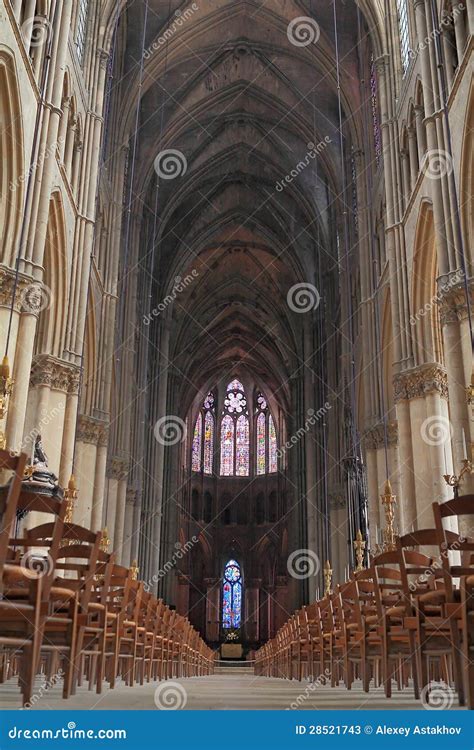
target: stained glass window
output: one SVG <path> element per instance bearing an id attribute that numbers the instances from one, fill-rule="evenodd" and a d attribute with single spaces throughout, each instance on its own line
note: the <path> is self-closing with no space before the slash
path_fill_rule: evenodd
<path id="1" fill-rule="evenodd" d="M 265 413 L 261 412 L 257 419 L 257 475 L 265 474 L 266 468 L 266 420 Z"/>
<path id="2" fill-rule="evenodd" d="M 211 412 L 207 411 L 205 416 L 204 437 L 204 474 L 212 474 L 213 464 L 213 447 L 214 425 L 214 419 Z"/>
<path id="3" fill-rule="evenodd" d="M 201 467 L 201 456 L 202 434 L 202 415 L 203 414 L 199 413 L 195 426 L 193 439 L 192 450 L 192 471 L 200 471 Z"/>
<path id="4" fill-rule="evenodd" d="M 245 391 L 242 384 L 238 379 L 234 379 L 228 384 L 227 388 L 227 392 L 235 390 Z"/>
<path id="5" fill-rule="evenodd" d="M 407 73 L 410 63 L 410 38 L 409 29 L 408 6 L 407 0 L 397 0 L 397 4 L 399 25 L 399 30 L 400 46 L 403 74 Z"/>
<path id="6" fill-rule="evenodd" d="M 89 0 L 80 0 L 79 2 L 76 31 L 76 41 L 75 39 L 77 53 L 81 67 L 82 67 L 84 61 L 84 57 L 86 38 L 87 24 Z"/>
<path id="7" fill-rule="evenodd" d="M 278 468 L 277 453 L 277 443 L 276 432 L 273 420 L 271 414 L 269 417 L 268 429 L 269 435 L 269 473 L 276 472 Z"/>
<path id="8" fill-rule="evenodd" d="M 242 592 L 242 582 L 240 565 L 234 560 L 229 560 L 224 569 L 222 600 L 222 624 L 224 629 L 241 628 Z"/>
<path id="9" fill-rule="evenodd" d="M 222 476 L 228 476 L 233 475 L 234 471 L 234 421 L 230 415 L 227 415 L 223 417 L 221 425 L 221 446 L 220 469 Z"/>
<path id="10" fill-rule="evenodd" d="M 247 417 L 242 415 L 237 419 L 236 426 L 236 476 L 249 476 L 249 421 Z"/>

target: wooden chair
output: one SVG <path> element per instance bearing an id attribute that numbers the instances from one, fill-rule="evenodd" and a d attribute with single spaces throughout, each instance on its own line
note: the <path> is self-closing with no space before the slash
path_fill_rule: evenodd
<path id="1" fill-rule="evenodd" d="M 441 504 L 433 503 L 434 522 L 441 541 L 440 549 L 445 597 L 443 602 L 445 619 L 449 620 L 452 640 L 452 653 L 455 670 L 455 680 L 460 704 L 464 706 L 466 695 L 472 709 L 474 673 L 470 653 L 470 645 L 472 641 L 470 599 L 472 592 L 469 582 L 474 574 L 474 532 L 474 495 L 464 495 Z M 457 522 L 460 533 L 453 538 L 452 533 L 446 527 L 449 520 Z M 456 564 L 450 559 L 455 553 L 460 556 L 460 564 Z M 469 535 L 463 531 L 467 527 Z"/>

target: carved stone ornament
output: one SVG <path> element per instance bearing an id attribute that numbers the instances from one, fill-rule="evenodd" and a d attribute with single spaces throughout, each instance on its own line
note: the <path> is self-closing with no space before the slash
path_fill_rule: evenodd
<path id="1" fill-rule="evenodd" d="M 6 307 L 10 308 L 12 304 L 15 280 L 15 274 L 14 270 L 6 266 L 0 265 L 0 307 Z M 23 302 L 25 294 L 35 283 L 33 279 L 21 273 L 18 278 L 14 304 L 13 308 L 15 312 L 20 313 L 23 308 Z"/>
<path id="2" fill-rule="evenodd" d="M 84 415 L 79 415 L 77 425 L 77 439 L 82 442 L 97 445 L 100 443 L 104 430 L 106 430 L 104 423 L 91 417 Z"/>
<path id="3" fill-rule="evenodd" d="M 438 289 L 439 311 L 440 319 L 443 326 L 447 324 L 459 322 L 467 319 L 468 314 L 468 310 L 466 298 L 466 287 L 464 273 L 461 269 L 454 271 L 439 277 L 437 281 Z M 474 305 L 474 279 L 469 277 L 467 285 L 469 292 L 471 310 Z"/>
<path id="4" fill-rule="evenodd" d="M 129 468 L 129 460 L 117 457 L 113 457 L 110 462 L 107 471 L 107 477 L 110 479 L 116 479 L 120 481 L 125 478 L 128 472 Z"/>
<path id="5" fill-rule="evenodd" d="M 30 377 L 30 386 L 34 387 L 46 385 L 55 390 L 70 394 L 77 394 L 79 389 L 80 373 L 79 368 L 49 355 L 39 355 L 33 358 Z"/>
<path id="6" fill-rule="evenodd" d="M 396 446 L 398 443 L 398 425 L 396 421 L 392 421 L 387 424 L 387 435 L 385 435 L 385 428 L 383 423 L 379 423 L 367 429 L 363 437 L 366 450 L 377 450 L 385 445 L 385 438 L 387 437 L 388 446 Z"/>
<path id="7" fill-rule="evenodd" d="M 412 370 L 396 375 L 394 379 L 394 396 L 396 402 L 423 397 L 428 394 L 438 392 L 442 398 L 448 400 L 448 388 L 446 371 L 440 365 L 429 365 Z"/>

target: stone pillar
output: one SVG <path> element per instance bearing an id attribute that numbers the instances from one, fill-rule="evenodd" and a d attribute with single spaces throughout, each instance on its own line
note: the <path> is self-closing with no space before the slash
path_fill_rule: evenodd
<path id="1" fill-rule="evenodd" d="M 103 522 L 103 516 L 105 485 L 106 474 L 107 452 L 108 432 L 105 425 L 100 432 L 98 439 L 96 461 L 94 481 L 94 494 L 91 518 L 91 529 L 94 531 L 102 529 L 105 524 Z"/>
<path id="2" fill-rule="evenodd" d="M 131 547 L 132 549 L 132 537 L 134 533 L 134 529 L 133 525 L 136 496 L 136 492 L 132 489 L 128 488 L 126 495 L 126 501 L 124 521 L 123 544 L 123 552 L 121 558 L 121 564 L 130 567 L 132 560 Z"/>
<path id="3" fill-rule="evenodd" d="M 244 631 L 246 639 L 252 642 L 257 642 L 260 636 L 259 619 L 260 589 L 262 581 L 258 579 L 252 579 L 247 582 L 244 589 L 245 595 L 245 605 L 244 614 L 245 618 Z"/>
<path id="4" fill-rule="evenodd" d="M 121 564 L 123 564 L 124 554 L 124 550 L 123 546 L 124 540 L 125 512 L 126 508 L 127 490 L 127 478 L 123 478 L 118 481 L 116 508 L 114 532 L 114 544 L 113 548 L 117 556 L 117 561 Z"/>
<path id="5" fill-rule="evenodd" d="M 204 581 L 207 587 L 206 604 L 206 640 L 209 642 L 218 642 L 220 637 L 220 612 L 221 608 L 220 603 L 220 579 L 213 578 L 209 578 Z"/>

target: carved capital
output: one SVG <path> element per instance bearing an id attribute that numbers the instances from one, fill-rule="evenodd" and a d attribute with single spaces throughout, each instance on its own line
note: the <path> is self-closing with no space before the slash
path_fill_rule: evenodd
<path id="1" fill-rule="evenodd" d="M 13 299 L 14 289 L 15 291 L 15 299 L 13 305 L 14 312 L 20 313 L 25 309 L 24 302 L 27 296 L 30 303 L 26 312 L 35 312 L 31 309 L 32 305 L 30 300 L 34 295 L 30 292 L 34 287 L 40 288 L 41 284 L 22 274 L 19 275 L 15 289 L 15 270 L 3 265 L 0 268 L 0 307 L 6 307 L 11 308 Z"/>
<path id="2" fill-rule="evenodd" d="M 79 415 L 77 423 L 77 438 L 80 442 L 98 445 L 104 429 L 104 424 L 98 420 L 85 415 Z"/>
<path id="3" fill-rule="evenodd" d="M 384 423 L 379 423 L 367 429 L 363 437 L 366 450 L 376 450 L 384 446 L 386 438 L 388 446 L 396 446 L 398 443 L 398 425 L 396 421 L 392 421 L 387 424 L 386 429 Z"/>
<path id="4" fill-rule="evenodd" d="M 412 370 L 396 375 L 394 379 L 394 391 L 395 401 L 409 400 L 422 397 L 430 393 L 438 392 L 442 398 L 448 399 L 448 388 L 446 371 L 441 366 L 433 364 Z"/>
<path id="5" fill-rule="evenodd" d="M 127 475 L 129 468 L 129 460 L 117 457 L 113 457 L 110 462 L 107 471 L 107 477 L 111 479 L 123 480 Z"/>
<path id="6" fill-rule="evenodd" d="M 80 374 L 79 368 L 49 355 L 38 355 L 33 358 L 30 376 L 30 387 L 47 386 L 54 390 L 60 391 L 64 393 L 78 393 Z"/>
<path id="7" fill-rule="evenodd" d="M 437 281 L 438 287 L 438 299 L 441 324 L 445 325 L 462 321 L 466 319 L 468 314 L 468 307 L 466 297 L 466 285 L 463 270 L 459 269 L 439 277 Z M 467 286 L 470 302 L 471 310 L 474 304 L 474 278 L 470 277 L 467 282 Z"/>

